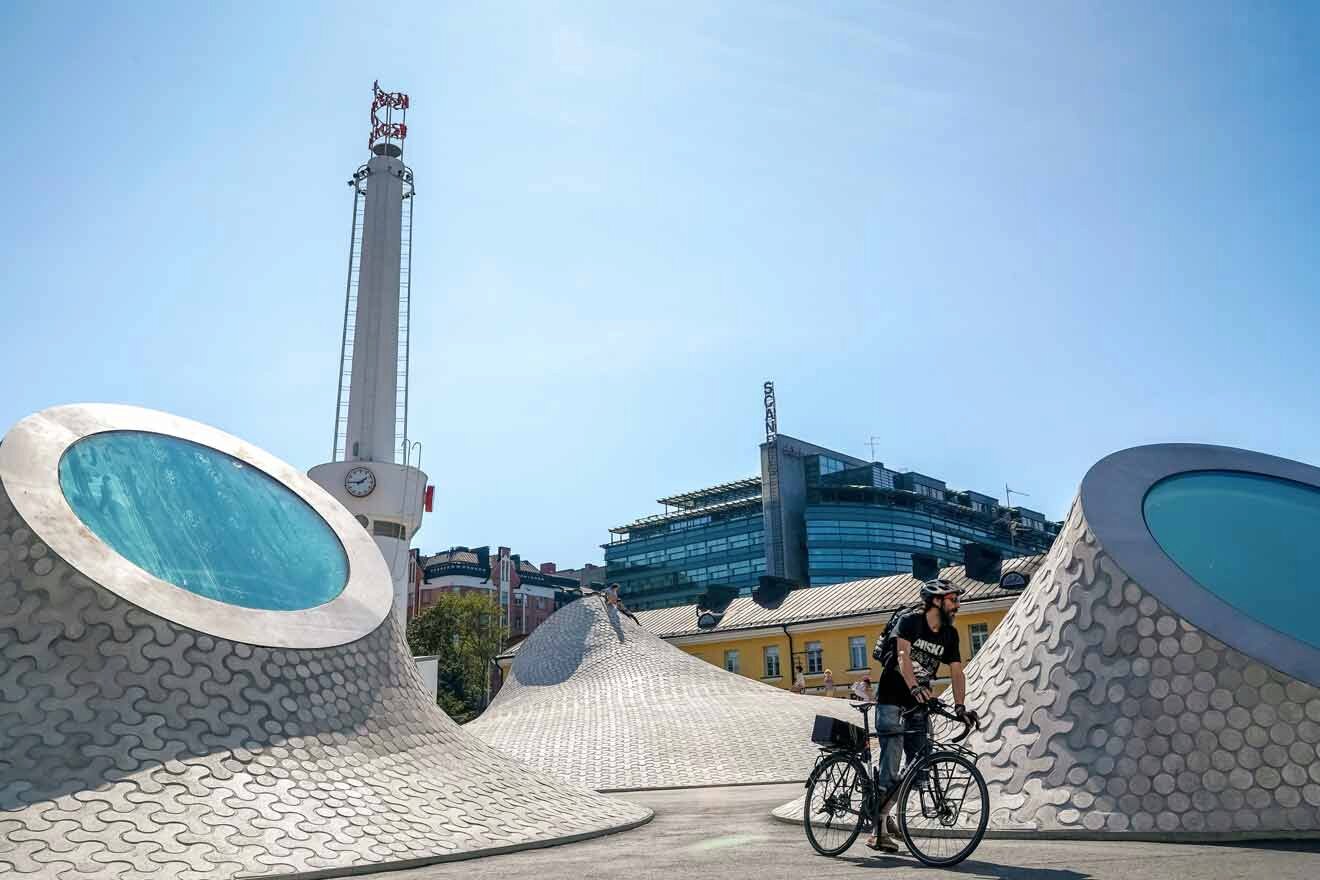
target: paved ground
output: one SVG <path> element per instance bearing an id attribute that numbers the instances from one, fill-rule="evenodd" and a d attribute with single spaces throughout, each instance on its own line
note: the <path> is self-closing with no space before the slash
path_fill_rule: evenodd
<path id="1" fill-rule="evenodd" d="M 812 851 L 801 830 L 770 819 L 770 810 L 801 792 L 798 785 L 763 786 L 644 792 L 616 795 L 654 808 L 656 819 L 640 829 L 582 843 L 374 876 L 387 880 L 507 880 L 588 880 L 624 877 L 636 880 L 706 878 L 725 880 L 780 878 L 865 877 L 869 868 L 888 878 L 994 878 L 998 880 L 1151 880 L 1243 878 L 1278 880 L 1314 880 L 1320 876 L 1320 841 L 1218 845 L 1181 845 L 1152 843 L 984 840 L 973 856 L 951 872 L 925 868 L 909 856 L 877 856 L 858 843 L 840 859 L 822 858 Z"/>

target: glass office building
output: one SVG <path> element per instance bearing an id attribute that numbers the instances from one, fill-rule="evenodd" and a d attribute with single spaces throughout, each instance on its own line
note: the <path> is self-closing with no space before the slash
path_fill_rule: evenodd
<path id="1" fill-rule="evenodd" d="M 747 594 L 765 572 L 763 529 L 759 478 L 750 478 L 658 500 L 667 511 L 610 530 L 612 541 L 604 546 L 608 581 L 620 583 L 620 592 L 629 608 L 644 609 L 696 602 L 710 585 L 727 585 Z"/>
<path id="2" fill-rule="evenodd" d="M 803 514 L 807 549 L 807 580 L 812 586 L 913 571 L 914 556 L 933 557 L 937 567 L 964 564 L 966 544 L 988 548 L 1004 558 L 1047 551 L 1059 528 L 1041 514 L 1025 508 L 1003 509 L 994 498 L 970 491 L 950 491 L 943 482 L 914 472 L 899 473 L 875 464 L 828 474 L 811 484 Z"/>
<path id="3" fill-rule="evenodd" d="M 803 585 L 820 585 L 963 564 L 970 553 L 1003 558 L 1047 551 L 1059 527 L 1037 512 L 1021 507 L 1006 508 L 989 495 L 948 489 L 944 481 L 915 472 L 901 472 L 779 434 L 761 446 L 761 475 L 659 500 L 665 512 L 611 529 L 611 541 L 604 546 L 608 580 L 619 582 L 625 603 L 640 610 L 696 602 L 713 587 L 728 587 L 746 596 L 765 574 Z"/>

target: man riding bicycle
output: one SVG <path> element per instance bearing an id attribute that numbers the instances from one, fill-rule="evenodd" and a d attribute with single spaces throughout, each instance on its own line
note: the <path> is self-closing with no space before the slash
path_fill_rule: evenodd
<path id="1" fill-rule="evenodd" d="M 879 740 L 877 779 L 879 790 L 884 792 L 872 835 L 865 844 L 872 849 L 895 853 L 900 849 L 894 837 L 898 835 L 897 822 L 888 815 L 897 791 L 903 754 L 913 761 L 927 741 L 927 718 L 924 712 L 906 712 L 932 698 L 931 684 L 941 663 L 949 665 L 956 712 L 959 719 L 974 725 L 978 722 L 978 714 L 965 708 L 965 679 L 962 667 L 958 632 L 954 626 L 961 592 L 946 580 L 936 579 L 924 583 L 920 591 L 924 611 L 911 613 L 900 619 L 895 630 L 897 649 L 881 671 L 877 689 L 874 724 Z"/>

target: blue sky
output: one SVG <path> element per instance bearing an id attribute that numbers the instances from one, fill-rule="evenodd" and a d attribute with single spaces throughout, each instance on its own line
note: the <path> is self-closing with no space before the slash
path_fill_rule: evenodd
<path id="1" fill-rule="evenodd" d="M 48 405 L 101 399 L 165 409 L 228 429 L 305 468 L 329 456 L 351 197 L 345 182 L 365 154 L 371 80 L 412 95 L 407 158 L 419 180 L 414 253 L 413 427 L 439 501 L 417 541 L 427 552 L 458 544 L 507 544 L 535 561 L 599 562 L 608 527 L 657 510 L 653 498 L 758 472 L 762 380 L 777 381 L 781 431 L 861 456 L 875 434 L 879 459 L 1001 497 L 1006 480 L 1049 516 L 1061 518 L 1086 468 L 1109 451 L 1162 440 L 1224 443 L 1320 463 L 1317 354 L 1320 193 L 1320 16 L 1310 4 L 542 3 L 401 4 L 377 12 L 361 4 L 29 4 L 0 10 L 2 112 L 11 150 L 0 230 L 4 426 Z"/>

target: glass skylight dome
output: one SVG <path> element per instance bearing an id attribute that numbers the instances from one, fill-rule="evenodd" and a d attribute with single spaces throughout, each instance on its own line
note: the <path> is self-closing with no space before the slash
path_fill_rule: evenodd
<path id="1" fill-rule="evenodd" d="M 1294 482 L 1254 473 L 1223 471 L 1184 472 L 1164 479 L 1151 488 L 1143 502 L 1144 517 L 1153 537 L 1178 566 L 1219 598 L 1260 622 L 1320 649 L 1320 638 L 1309 616 L 1320 596 L 1316 581 L 1320 578 L 1320 490 Z"/>
<path id="2" fill-rule="evenodd" d="M 276 611 L 299 611 L 328 603 L 344 590 L 348 577 L 348 560 L 339 539 L 321 516 L 293 492 L 254 466 L 215 449 L 172 436 L 133 430 L 93 433 L 70 446 L 59 460 L 59 486 L 72 511 L 93 533 L 122 556 L 158 578 L 197 595 L 238 607 Z"/>
<path id="3" fill-rule="evenodd" d="M 1320 635 L 1309 623 L 1320 596 L 1320 467 L 1247 450 L 1199 444 L 1157 444 L 1118 451 L 1095 464 L 1083 479 L 1079 499 L 1086 524 L 1117 570 L 1187 622 L 1236 650 L 1293 678 L 1320 688 Z"/>

